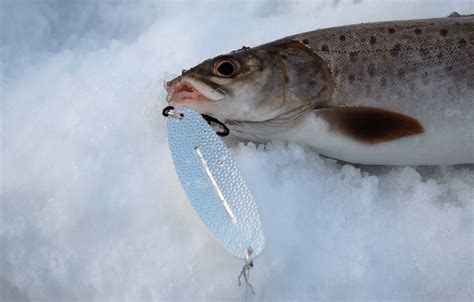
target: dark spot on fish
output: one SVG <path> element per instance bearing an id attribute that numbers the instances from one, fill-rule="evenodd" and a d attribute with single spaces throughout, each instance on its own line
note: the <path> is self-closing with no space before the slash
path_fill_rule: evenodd
<path id="1" fill-rule="evenodd" d="M 372 45 L 376 44 L 377 40 L 375 36 L 371 36 L 369 41 L 371 45 Z"/>
<path id="2" fill-rule="evenodd" d="M 445 69 L 445 72 L 448 73 L 449 73 L 453 70 L 453 66 L 449 65 L 451 66 L 447 66 Z"/>
<path id="3" fill-rule="evenodd" d="M 464 48 L 467 44 L 466 40 L 463 38 L 461 38 L 458 42 L 459 49 L 460 48 Z"/>
<path id="4" fill-rule="evenodd" d="M 382 78 L 380 82 L 381 87 L 386 87 L 387 83 L 387 82 L 386 78 Z"/>
<path id="5" fill-rule="evenodd" d="M 444 56 L 442 51 L 440 52 L 439 53 L 437 56 L 438 59 L 442 59 L 443 57 Z"/>
<path id="6" fill-rule="evenodd" d="M 323 44 L 321 48 L 321 50 L 325 52 L 329 51 L 329 48 L 327 44 Z"/>
<path id="7" fill-rule="evenodd" d="M 395 33 L 395 29 L 393 28 L 389 28 L 388 31 L 388 33 L 393 34 Z"/>
<path id="8" fill-rule="evenodd" d="M 430 54 L 428 50 L 423 48 L 422 47 L 419 51 L 420 55 L 423 59 L 426 59 L 430 58 Z"/>
<path id="9" fill-rule="evenodd" d="M 422 79 L 422 83 L 425 85 L 427 85 L 429 82 L 429 74 L 428 72 L 424 72 L 421 78 Z"/>
<path id="10" fill-rule="evenodd" d="M 401 44 L 397 43 L 398 44 L 395 44 L 393 48 L 392 49 L 391 51 L 390 49 L 390 54 L 395 57 L 397 57 L 399 54 L 401 50 Z"/>
<path id="11" fill-rule="evenodd" d="M 358 57 L 358 53 L 356 52 L 350 52 L 350 61 L 353 63 L 357 61 Z"/>
<path id="12" fill-rule="evenodd" d="M 287 55 L 283 54 L 281 54 L 281 58 L 285 60 L 287 59 Z"/>
<path id="13" fill-rule="evenodd" d="M 316 81 L 315 80 L 311 80 L 307 83 L 311 86 L 315 86 L 316 85 Z"/>
<path id="14" fill-rule="evenodd" d="M 302 41 L 304 44 L 308 44 L 309 43 L 308 39 L 304 39 Z"/>
<path id="15" fill-rule="evenodd" d="M 336 66 L 334 70 L 334 75 L 338 76 L 337 75 L 339 74 L 339 70 Z"/>
<path id="16" fill-rule="evenodd" d="M 352 84 L 354 83 L 355 77 L 353 74 L 350 74 L 349 77 L 349 83 Z"/>
<path id="17" fill-rule="evenodd" d="M 414 31 L 416 35 L 420 35 L 422 32 L 422 30 L 418 28 L 414 30 Z"/>
<path id="18" fill-rule="evenodd" d="M 369 76 L 372 78 L 374 77 L 376 73 L 375 66 L 374 64 L 369 64 L 368 67 L 367 71 L 368 71 Z"/>
<path id="19" fill-rule="evenodd" d="M 339 39 L 341 40 L 339 41 L 345 41 L 346 39 L 345 35 L 340 35 Z"/>
<path id="20" fill-rule="evenodd" d="M 403 80 L 405 77 L 405 70 L 401 69 L 399 71 L 398 69 L 397 75 L 400 80 Z"/>
<path id="21" fill-rule="evenodd" d="M 448 30 L 446 29 L 441 29 L 439 32 L 441 36 L 446 37 L 448 32 Z"/>

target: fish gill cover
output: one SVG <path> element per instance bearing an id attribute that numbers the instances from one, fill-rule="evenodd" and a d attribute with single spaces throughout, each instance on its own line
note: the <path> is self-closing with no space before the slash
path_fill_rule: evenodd
<path id="1" fill-rule="evenodd" d="M 242 262 L 229 256 L 209 235 L 189 205 L 177 178 L 168 149 L 161 109 L 165 106 L 163 83 L 179 73 L 180 69 L 244 45 L 252 46 L 291 34 L 328 26 L 373 21 L 444 16 L 455 10 L 461 13 L 472 13 L 474 4 L 469 1 L 419 1 L 415 2 L 337 1 L 315 3 L 300 1 L 219 2 L 89 1 L 6 1 L 0 3 L 1 60 L 0 64 L 1 124 L 0 293 L 1 301 L 78 300 L 223 300 L 244 298 L 245 292 L 235 284 Z M 241 144 L 231 148 L 258 203 L 266 236 L 266 250 L 255 262 L 251 280 L 257 292 L 254 300 L 292 299 L 297 300 L 473 300 L 474 244 L 473 217 L 474 175 L 472 166 L 420 168 L 408 167 L 357 167 L 321 157 L 314 152 L 296 145 L 272 143 L 264 146 Z"/>

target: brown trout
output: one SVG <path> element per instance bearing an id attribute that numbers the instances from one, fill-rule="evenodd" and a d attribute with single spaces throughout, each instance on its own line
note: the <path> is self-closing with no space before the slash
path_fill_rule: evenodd
<path id="1" fill-rule="evenodd" d="M 233 135 L 243 139 L 259 142 L 278 140 L 293 142 L 309 146 L 322 155 L 354 163 L 394 165 L 428 165 L 474 163 L 474 16 L 453 15 L 445 18 L 371 23 L 322 29 L 291 36 L 253 48 L 244 47 L 239 50 L 204 61 L 166 84 L 169 104 L 176 106 L 189 106 L 203 114 L 211 115 L 226 124 Z"/>

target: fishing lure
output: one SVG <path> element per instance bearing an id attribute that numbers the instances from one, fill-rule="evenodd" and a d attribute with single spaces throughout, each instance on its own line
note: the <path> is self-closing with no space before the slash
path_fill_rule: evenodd
<path id="1" fill-rule="evenodd" d="M 170 106 L 163 109 L 163 115 L 167 116 L 166 126 L 170 148 L 177 174 L 191 204 L 212 235 L 226 251 L 235 256 L 244 260 L 245 264 L 239 278 L 243 277 L 252 290 L 251 286 L 248 282 L 248 273 L 253 264 L 253 259 L 260 254 L 264 247 L 264 235 L 256 203 L 232 155 L 223 142 L 209 124 L 220 124 L 217 120 L 207 119 L 189 107 L 174 108 Z M 225 133 L 225 125 L 221 124 L 224 130 L 220 133 Z"/>

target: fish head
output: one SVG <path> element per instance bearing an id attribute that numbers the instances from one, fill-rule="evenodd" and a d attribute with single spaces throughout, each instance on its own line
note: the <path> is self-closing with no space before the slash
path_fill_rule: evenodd
<path id="1" fill-rule="evenodd" d="M 207 60 L 188 70 L 183 71 L 182 75 L 166 83 L 166 87 L 168 94 L 168 102 L 175 107 L 188 106 L 203 114 L 210 115 L 224 122 L 228 121 L 257 123 L 278 120 L 291 120 L 309 110 L 327 102 L 330 98 L 331 84 L 329 69 L 323 61 L 301 42 L 290 40 L 266 44 L 255 48 L 245 48 Z"/>

